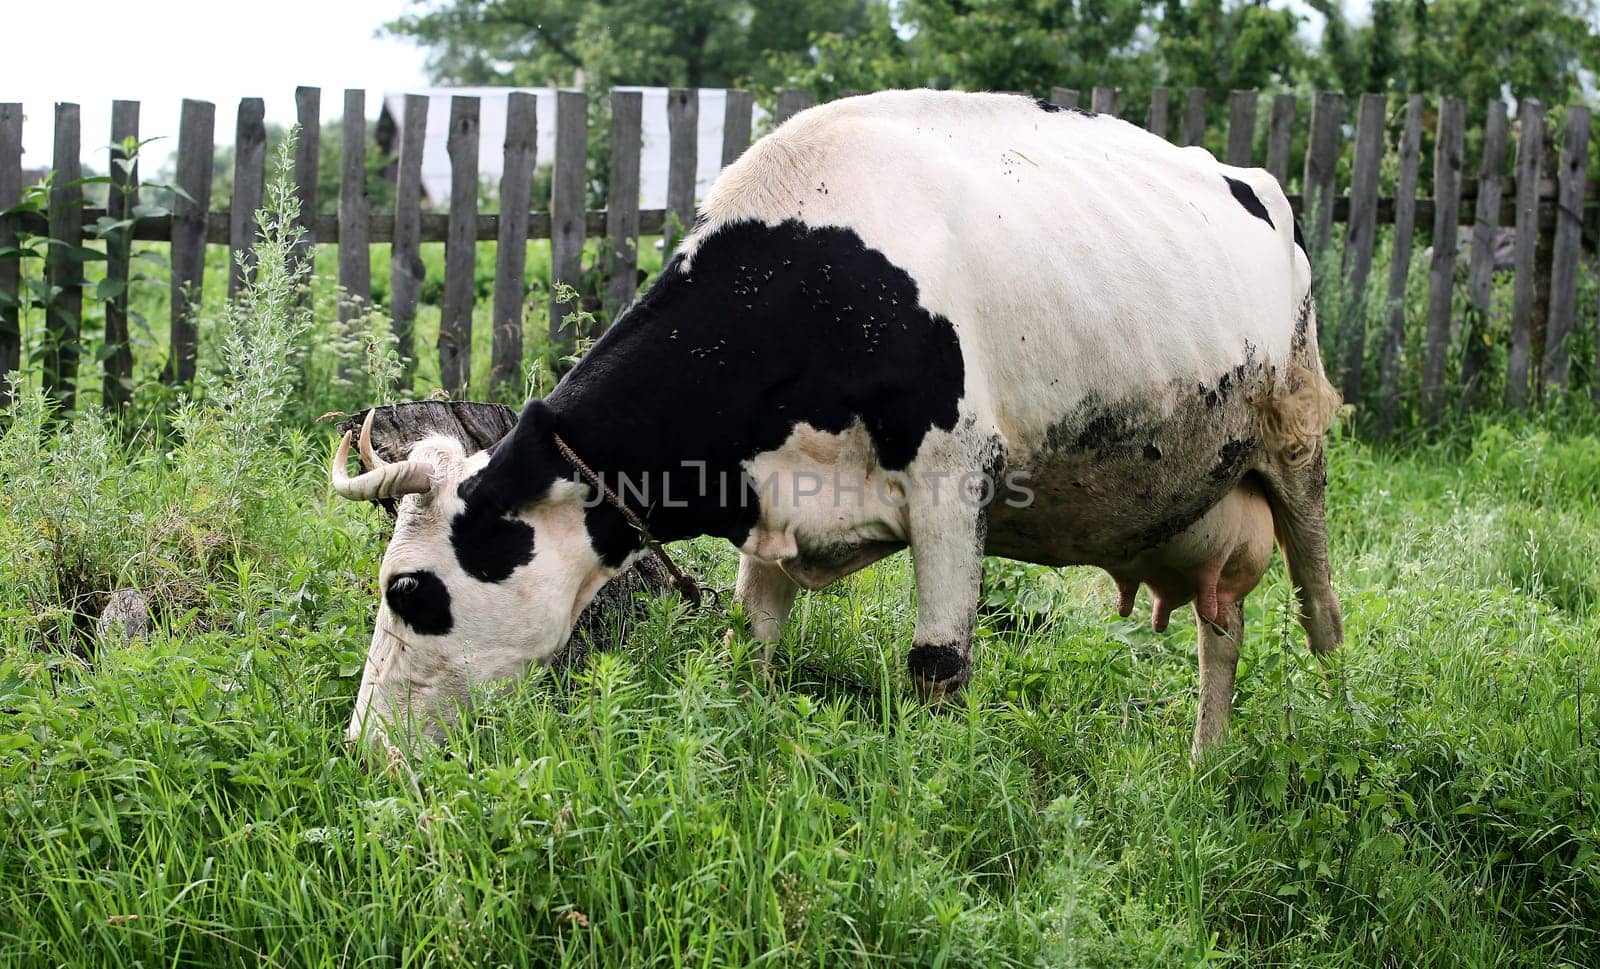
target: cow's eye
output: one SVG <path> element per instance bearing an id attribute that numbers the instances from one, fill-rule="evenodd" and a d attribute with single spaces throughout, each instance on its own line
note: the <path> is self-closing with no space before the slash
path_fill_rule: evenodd
<path id="1" fill-rule="evenodd" d="M 453 628 L 450 593 L 442 581 L 431 571 L 420 570 L 393 576 L 385 589 L 385 599 L 392 613 L 418 633 L 443 636 Z"/>

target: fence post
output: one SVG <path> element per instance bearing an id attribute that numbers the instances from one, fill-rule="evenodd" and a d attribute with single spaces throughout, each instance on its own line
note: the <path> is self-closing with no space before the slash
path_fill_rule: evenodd
<path id="1" fill-rule="evenodd" d="M 1287 192 L 1289 166 L 1293 127 L 1296 110 L 1295 96 L 1291 94 L 1278 94 L 1273 100 L 1268 139 L 1267 169 L 1277 180 L 1282 188 Z"/>
<path id="2" fill-rule="evenodd" d="M 1320 92 L 1314 96 L 1310 121 L 1310 135 L 1302 177 L 1303 211 L 1313 216 L 1309 239 L 1313 261 L 1325 250 L 1331 236 L 1337 166 L 1341 150 L 1340 141 L 1344 98 L 1338 93 Z"/>
<path id="3" fill-rule="evenodd" d="M 1079 90 L 1061 87 L 1051 87 L 1050 102 L 1064 108 L 1073 109 L 1079 108 L 1080 103 L 1080 95 Z"/>
<path id="4" fill-rule="evenodd" d="M 167 380 L 181 384 L 191 383 L 195 377 L 197 346 L 197 327 L 195 316 L 203 289 L 208 212 L 213 166 L 215 108 L 212 103 L 184 99 L 181 113 L 176 184 L 187 195 L 174 195 L 170 262 L 171 270 L 171 331 Z"/>
<path id="5" fill-rule="evenodd" d="M 1504 182 L 1504 171 L 1507 134 L 1507 116 L 1504 102 L 1497 96 L 1489 100 L 1485 128 L 1483 155 L 1478 182 L 1468 280 L 1469 294 L 1477 326 L 1473 331 L 1463 326 L 1463 353 L 1461 379 L 1463 404 L 1470 408 L 1476 401 L 1479 381 L 1488 356 L 1488 346 L 1485 339 L 1492 310 L 1491 295 L 1496 240 Z"/>
<path id="6" fill-rule="evenodd" d="M 20 369 L 20 260 L 0 258 L 0 407 L 8 406 L 12 397 L 7 374 Z M 0 211 L 20 203 L 22 185 L 21 176 L 21 152 L 23 109 L 20 103 L 0 103 Z M 13 218 L 0 215 L 0 248 L 15 246 L 18 240 Z"/>
<path id="7" fill-rule="evenodd" d="M 1539 189 L 1544 133 L 1544 107 L 1535 99 L 1523 99 L 1519 104 L 1518 119 L 1520 128 L 1517 155 L 1515 274 L 1510 349 L 1508 354 L 1504 402 L 1509 409 L 1520 409 L 1526 405 L 1528 393 L 1537 279 L 1536 251 L 1538 229 Z"/>
<path id="8" fill-rule="evenodd" d="M 1253 90 L 1234 90 L 1230 96 L 1230 112 L 1226 160 L 1227 165 L 1239 167 L 1250 167 L 1253 163 L 1253 144 L 1259 94 Z"/>
<path id="9" fill-rule="evenodd" d="M 611 95 L 613 119 L 611 165 L 606 212 L 610 255 L 607 274 L 606 307 L 613 320 L 631 303 L 637 289 L 642 107 L 642 93 L 613 90 Z M 723 159 L 725 165 L 748 143 L 750 119 L 750 93 L 729 91 L 729 116 L 724 125 Z M 734 130 L 730 141 L 730 121 L 737 120 L 732 103 L 735 92 L 741 94 L 745 105 L 742 144 L 738 130 Z"/>
<path id="10" fill-rule="evenodd" d="M 523 349 L 523 303 L 526 292 L 524 276 L 526 261 L 532 181 L 536 163 L 537 97 L 525 92 L 512 92 L 508 99 L 498 225 L 496 277 L 494 295 L 490 389 L 496 399 L 505 399 L 508 390 L 514 399 L 521 391 L 520 380 Z"/>
<path id="11" fill-rule="evenodd" d="M 1168 138 L 1168 119 L 1169 93 L 1167 87 L 1156 87 L 1152 93 L 1151 103 L 1146 116 L 1146 129 L 1164 139 Z"/>
<path id="12" fill-rule="evenodd" d="M 1384 128 L 1387 98 L 1381 94 L 1363 93 L 1360 103 L 1343 271 L 1347 281 L 1343 315 L 1345 351 L 1343 393 L 1346 402 L 1358 403 L 1362 395 L 1365 354 L 1365 298 L 1367 281 L 1371 266 L 1375 236 L 1379 170 L 1385 153 Z"/>
<path id="13" fill-rule="evenodd" d="M 43 377 L 43 391 L 64 411 L 75 410 L 83 293 L 82 229 L 83 225 L 80 112 L 77 103 L 56 103 L 53 162 L 54 174 L 49 201 L 49 236 L 53 241 L 46 254 L 47 283 L 53 294 L 47 311 Z"/>
<path id="14" fill-rule="evenodd" d="M 773 121 L 774 127 L 780 125 L 794 115 L 814 104 L 814 99 L 810 93 L 802 90 L 792 89 L 785 89 L 778 93 Z"/>
<path id="15" fill-rule="evenodd" d="M 399 385 L 407 390 L 413 386 L 417 355 L 414 324 L 420 289 L 425 277 L 425 267 L 420 256 L 421 217 L 421 168 L 430 98 L 424 95 L 406 95 L 404 104 L 399 156 L 397 160 L 395 206 L 391 260 L 390 306 L 397 351 L 404 361 Z"/>
<path id="16" fill-rule="evenodd" d="M 557 91 L 557 112 L 551 207 L 551 286 L 549 317 L 552 349 L 558 358 L 574 349 L 579 335 L 575 323 L 566 323 L 566 317 L 579 309 L 575 302 L 558 298 L 557 287 L 562 284 L 575 288 L 580 281 L 581 261 L 586 229 L 585 199 L 587 152 L 587 97 L 580 91 Z"/>
<path id="17" fill-rule="evenodd" d="M 132 226 L 110 232 L 105 238 L 106 252 L 105 352 L 102 381 L 102 405 L 114 412 L 121 412 L 129 401 L 133 374 L 128 319 Z M 107 198 L 107 216 L 118 221 L 129 219 L 138 203 L 139 188 L 137 149 L 131 155 L 124 147 L 125 142 L 138 143 L 140 103 L 135 101 L 115 100 L 113 104 L 109 173 L 111 181 Z"/>
<path id="18" fill-rule="evenodd" d="M 1187 92 L 1187 103 L 1180 125 L 1179 144 L 1185 146 L 1202 145 L 1205 131 L 1205 91 L 1199 88 L 1189 88 Z"/>
<path id="19" fill-rule="evenodd" d="M 303 232 L 293 247 L 293 258 L 297 264 L 304 264 L 304 277 L 308 283 L 311 277 L 310 251 L 317 239 L 318 173 L 321 128 L 320 115 L 320 88 L 300 86 L 296 88 L 295 95 L 299 130 L 295 147 L 294 168 L 294 180 L 300 205 L 299 224 Z M 309 289 L 303 295 L 309 300 Z"/>
<path id="20" fill-rule="evenodd" d="M 721 166 L 725 168 L 738 158 L 749 145 L 752 125 L 753 96 L 748 90 L 728 89 L 726 95 L 721 154 Z"/>
<path id="21" fill-rule="evenodd" d="M 475 301 L 476 232 L 479 161 L 479 100 L 476 96 L 452 96 L 447 142 L 447 151 L 451 165 L 451 184 L 446 246 L 446 267 L 438 344 L 441 386 L 454 396 L 468 386 L 471 378 L 472 320 Z"/>
<path id="22" fill-rule="evenodd" d="M 1393 242 L 1387 296 L 1389 315 L 1389 328 L 1380 350 L 1378 431 L 1386 434 L 1394 425 L 1398 408 L 1398 382 L 1400 357 L 1404 348 L 1406 313 L 1405 292 L 1410 270 L 1412 238 L 1414 230 L 1424 103 L 1422 95 L 1413 93 L 1407 100 L 1405 123 L 1398 151 L 1399 169 L 1396 181 Z"/>
<path id="23" fill-rule="evenodd" d="M 664 250 L 671 252 L 679 240 L 691 230 L 695 217 L 695 188 L 698 148 L 698 89 L 671 88 L 667 98 L 667 115 L 669 134 L 669 151 L 666 200 L 668 212 L 677 219 L 677 226 L 669 225 L 664 235 Z"/>
<path id="24" fill-rule="evenodd" d="M 245 98 L 240 101 L 236 122 L 234 173 L 230 206 L 230 220 L 229 299 L 235 297 L 243 286 L 252 279 L 257 259 L 252 248 L 259 234 L 254 215 L 262 204 L 264 188 L 266 133 L 264 123 L 264 101 L 260 98 Z"/>
<path id="25" fill-rule="evenodd" d="M 1091 110 L 1097 114 L 1105 114 L 1114 116 L 1116 112 L 1117 94 L 1117 88 L 1097 86 L 1092 89 L 1091 98 Z"/>
<path id="26" fill-rule="evenodd" d="M 1551 273 L 1551 298 L 1542 369 L 1543 381 L 1551 386 L 1565 388 L 1570 364 L 1570 348 L 1566 343 L 1575 321 L 1576 289 L 1581 252 L 1583 209 L 1585 198 L 1590 117 L 1588 107 L 1570 104 L 1566 109 L 1565 128 L 1559 166 L 1559 189 Z"/>
<path id="27" fill-rule="evenodd" d="M 1459 99 L 1445 98 L 1440 105 L 1434 163 L 1434 194 L 1433 251 L 1430 278 L 1430 290 L 1422 376 L 1422 408 L 1425 422 L 1437 425 L 1442 408 L 1444 371 L 1450 334 L 1453 283 L 1455 277 L 1464 132 L 1465 103 Z"/>
<path id="28" fill-rule="evenodd" d="M 338 247 L 338 274 L 341 290 L 338 315 L 341 323 L 346 323 L 365 312 L 371 300 L 370 249 L 370 214 L 367 200 L 365 94 L 363 89 L 346 89 L 344 93 L 344 112 L 342 122 L 342 165 L 338 211 L 339 230 Z M 342 367 L 342 376 L 350 376 L 347 361 Z"/>

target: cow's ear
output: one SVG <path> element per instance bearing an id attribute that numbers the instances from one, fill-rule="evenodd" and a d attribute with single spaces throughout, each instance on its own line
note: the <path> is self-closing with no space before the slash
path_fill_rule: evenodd
<path id="1" fill-rule="evenodd" d="M 555 416 L 544 400 L 535 398 L 528 402 L 511 432 L 491 448 L 491 457 L 484 469 L 463 486 L 463 497 L 470 505 L 489 508 L 498 513 L 503 513 L 540 500 L 560 474 L 560 458 L 554 444 Z"/>

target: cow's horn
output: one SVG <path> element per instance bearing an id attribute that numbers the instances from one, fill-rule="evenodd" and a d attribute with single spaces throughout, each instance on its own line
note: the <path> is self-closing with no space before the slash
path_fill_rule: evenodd
<path id="1" fill-rule="evenodd" d="M 343 435 L 333 460 L 331 475 L 334 489 L 340 496 L 354 500 L 375 500 L 428 492 L 432 488 L 433 465 L 416 459 L 387 464 L 374 453 L 371 443 L 371 429 L 375 412 L 370 409 L 361 429 L 359 447 L 361 456 L 371 469 L 354 478 L 349 477 L 347 470 L 352 434 L 348 431 Z"/>

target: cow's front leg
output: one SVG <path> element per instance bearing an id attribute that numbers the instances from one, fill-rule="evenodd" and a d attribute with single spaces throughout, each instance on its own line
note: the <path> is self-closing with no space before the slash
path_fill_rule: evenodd
<path id="1" fill-rule="evenodd" d="M 743 611 L 751 638 L 767 645 L 767 650 L 779 639 L 796 597 L 798 586 L 779 566 L 761 561 L 747 554 L 741 554 L 735 589 L 735 599 Z"/>
<path id="2" fill-rule="evenodd" d="M 913 521 L 912 556 L 916 582 L 917 618 L 913 646 L 908 656 L 908 666 L 914 686 L 925 701 L 938 702 L 956 693 L 970 678 L 973 631 L 981 584 L 985 520 L 983 511 L 949 497 L 950 504 L 958 506 L 962 513 L 954 514 L 949 507 L 939 507 Z"/>

